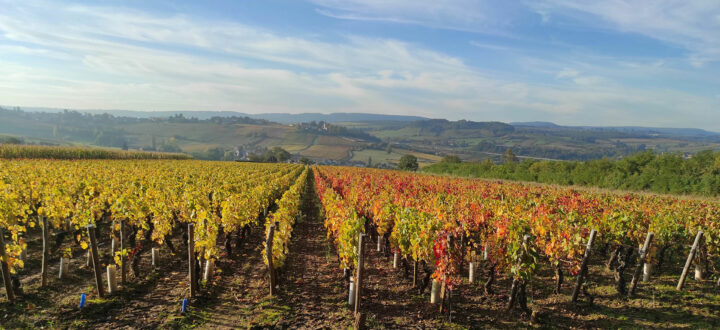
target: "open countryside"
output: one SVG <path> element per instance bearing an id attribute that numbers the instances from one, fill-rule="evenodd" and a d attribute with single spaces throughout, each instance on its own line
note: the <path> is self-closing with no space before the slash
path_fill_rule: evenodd
<path id="1" fill-rule="evenodd" d="M 615 1 L 584 3 L 551 0 L 500 2 L 482 0 L 416 1 L 315 0 L 102 2 L 39 0 L 0 3 L 0 232 L 0 329 L 556 329 L 720 329 L 720 65 L 720 4 L 713 1 Z"/>

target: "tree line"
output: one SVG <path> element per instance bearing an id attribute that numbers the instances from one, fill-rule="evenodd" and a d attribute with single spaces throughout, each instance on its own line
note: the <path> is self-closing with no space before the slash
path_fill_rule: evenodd
<path id="1" fill-rule="evenodd" d="M 504 154 L 502 163 L 497 164 L 489 160 L 479 162 L 462 162 L 459 158 L 452 156 L 446 157 L 442 162 L 426 167 L 423 171 L 432 173 L 483 178 L 528 181 L 553 184 L 589 186 L 612 189 L 649 191 L 659 193 L 713 196 L 720 195 L 720 152 L 703 151 L 689 157 L 679 154 L 671 153 L 659 154 L 648 149 L 617 160 L 605 158 L 587 161 L 546 161 L 532 160 L 518 161 L 511 152 Z"/>

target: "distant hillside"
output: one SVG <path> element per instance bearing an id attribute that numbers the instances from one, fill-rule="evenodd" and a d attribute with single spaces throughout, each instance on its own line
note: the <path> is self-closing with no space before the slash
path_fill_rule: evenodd
<path id="1" fill-rule="evenodd" d="M 547 128 L 560 127 L 560 126 L 554 123 L 550 122 L 534 121 L 536 122 L 513 122 L 509 125 L 516 126 L 537 127 L 545 127 Z"/>
<path id="2" fill-rule="evenodd" d="M 720 150 L 720 134 L 699 129 L 675 128 L 563 126 L 548 122 L 523 122 L 508 124 L 502 122 L 434 119 L 412 116 L 339 113 L 273 114 L 247 115 L 238 112 L 218 111 L 193 112 L 187 111 L 154 112 L 90 110 L 83 112 L 41 108 L 27 108 L 28 112 L 6 107 L 0 109 L 0 140 L 57 145 L 87 145 L 163 151 L 182 151 L 201 159 L 228 159 L 229 155 L 260 151 L 277 145 L 297 156 L 349 165 L 370 164 L 393 164 L 404 154 L 413 153 L 426 164 L 435 162 L 444 155 L 457 155 L 466 160 L 499 159 L 509 148 L 521 159 L 531 158 L 567 160 L 586 160 L 604 158 L 621 158 L 637 152 L 651 149 L 659 153 L 696 153 L 702 150 Z"/>
<path id="3" fill-rule="evenodd" d="M 264 120 L 245 117 L 213 117 L 208 119 L 190 118 L 180 114 L 162 118 L 118 117 L 106 113 L 100 114 L 83 113 L 72 111 L 50 112 L 26 112 L 18 110 L 0 109 L 0 136 L 7 141 L 55 145 L 97 146 L 135 149 L 149 151 L 184 152 L 200 159 L 227 159 L 233 156 L 279 146 L 298 156 L 305 156 L 320 160 L 325 159 L 339 160 L 352 158 L 351 150 L 360 150 L 369 144 L 378 142 L 377 138 L 364 132 L 335 125 L 285 125 Z"/>
<path id="4" fill-rule="evenodd" d="M 447 136 L 458 137 L 466 135 L 469 136 L 501 136 L 513 133 L 515 129 L 513 126 L 499 122 L 476 122 L 464 120 L 456 121 L 450 121 L 442 119 L 432 119 L 430 120 L 418 121 L 407 124 L 407 128 L 414 128 L 418 129 L 418 135 L 431 134 L 438 136 Z"/>
<path id="5" fill-rule="evenodd" d="M 642 127 L 635 127 L 631 126 L 627 127 L 596 127 L 582 126 L 578 128 L 581 128 L 596 131 L 611 130 L 620 132 L 624 132 L 632 134 L 644 134 L 652 136 L 658 136 L 658 135 L 670 137 L 678 137 L 682 136 L 687 137 L 716 138 L 720 136 L 719 133 L 712 132 L 701 129 L 689 128 L 664 128 Z"/>
<path id="6" fill-rule="evenodd" d="M 182 115 L 188 118 L 196 118 L 202 120 L 209 119 L 215 117 L 246 117 L 256 119 L 260 119 L 283 124 L 288 124 L 317 121 L 316 122 L 322 121 L 330 123 L 349 122 L 383 121 L 409 122 L 428 119 L 423 117 L 415 116 L 391 115 L 363 113 L 332 113 L 328 114 L 316 113 L 305 113 L 297 114 L 281 113 L 251 114 L 233 111 L 144 111 L 118 110 L 91 110 L 74 110 L 81 113 L 100 114 L 109 114 L 116 117 L 149 118 L 165 118 L 178 115 Z M 56 113 L 66 111 L 65 109 L 53 108 L 24 107 L 20 110 L 27 112 L 35 112 Z M 2 106 L 2 108 L 15 110 L 18 107 L 6 106 Z"/>
<path id="7" fill-rule="evenodd" d="M 328 114 L 314 113 L 292 114 L 279 113 L 277 114 L 248 114 L 247 116 L 251 118 L 263 119 L 280 123 L 288 124 L 304 122 L 321 121 L 332 123 L 349 122 L 385 121 L 406 122 L 410 122 L 422 120 L 426 120 L 427 118 L 415 116 L 387 115 L 380 114 L 358 113 L 334 113 Z"/>
<path id="8" fill-rule="evenodd" d="M 712 132 L 701 129 L 691 128 L 664 128 L 650 127 L 628 126 L 609 126 L 605 127 L 587 126 L 563 126 L 548 122 L 516 122 L 510 124 L 513 126 L 527 128 L 550 129 L 584 130 L 601 134 L 608 132 L 622 133 L 635 136 L 663 136 L 672 138 L 677 137 L 684 137 L 715 138 L 720 137 L 720 133 Z"/>
<path id="9" fill-rule="evenodd" d="M 720 134 L 697 129 L 626 127 L 600 127 L 562 126 L 548 122 L 531 122 L 507 124 L 496 122 L 486 122 L 434 120 L 427 120 L 408 123 L 393 127 L 363 127 L 370 133 L 386 141 L 398 144 L 422 152 L 436 154 L 455 154 L 467 159 L 477 160 L 487 158 L 499 160 L 501 154 L 511 148 L 517 155 L 528 158 L 571 160 L 588 160 L 606 157 L 617 158 L 650 149 L 660 152 L 685 153 L 695 153 L 705 149 L 720 150 Z"/>

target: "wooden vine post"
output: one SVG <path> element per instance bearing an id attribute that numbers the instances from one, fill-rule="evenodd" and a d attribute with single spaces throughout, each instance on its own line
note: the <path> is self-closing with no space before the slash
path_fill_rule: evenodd
<path id="1" fill-rule="evenodd" d="M 592 248 L 593 243 L 597 233 L 596 229 L 592 229 L 590 233 L 583 258 L 581 264 L 581 268 L 577 278 L 576 284 L 571 299 L 572 303 L 576 303 L 581 289 L 584 281 L 584 277 L 588 274 L 587 273 L 588 262 L 591 254 Z"/>
<path id="2" fill-rule="evenodd" d="M 13 302 L 15 301 L 15 297 L 11 282 L 9 267 L 7 261 L 5 246 L 4 238 L 4 234 L 2 228 L 0 228 L 0 263 L 4 284 L 6 291 L 8 301 Z"/>
<path id="3" fill-rule="evenodd" d="M 120 247 L 120 251 L 124 251 L 125 247 L 124 244 L 125 236 L 124 238 L 125 232 L 125 225 L 123 220 L 120 220 L 120 231 L 119 235 Z M 124 285 L 126 282 L 126 278 L 127 269 L 126 260 L 128 259 L 121 255 L 121 283 Z"/>
<path id="4" fill-rule="evenodd" d="M 362 291 L 362 287 L 364 272 L 364 241 L 367 234 L 360 233 L 358 240 L 358 253 L 357 270 L 355 278 L 356 283 L 355 286 L 355 297 L 354 308 L 355 324 L 355 328 L 358 329 L 362 328 L 364 324 L 364 316 L 360 312 L 360 306 Z"/>
<path id="5" fill-rule="evenodd" d="M 99 258 L 97 242 L 95 231 L 96 230 L 95 225 L 91 224 L 92 225 L 88 225 L 88 233 L 90 240 L 90 244 L 91 252 L 93 267 L 95 275 L 96 285 L 98 296 L 102 298 L 104 296 L 104 292 L 102 276 L 102 272 Z"/>
<path id="6" fill-rule="evenodd" d="M 47 218 L 42 215 L 42 253 L 41 276 L 41 286 L 43 287 L 47 286 L 48 278 L 48 273 L 49 251 L 49 244 L 48 231 L 49 231 Z"/>
<path id="7" fill-rule="evenodd" d="M 382 248 L 381 241 L 382 243 L 381 235 L 378 234 L 376 235 L 377 239 L 377 244 L 376 251 L 378 252 L 382 252 Z"/>
<path id="8" fill-rule="evenodd" d="M 682 272 L 681 276 L 677 285 L 677 290 L 682 290 L 690 267 L 697 252 L 701 241 L 703 236 L 703 231 L 698 231 L 693 244 L 685 265 Z"/>
<path id="9" fill-rule="evenodd" d="M 194 249 L 194 223 L 190 223 L 188 226 L 188 252 L 189 270 L 190 292 L 190 296 L 191 298 L 195 297 L 197 289 L 197 282 L 195 268 L 195 263 L 196 261 Z"/>
<path id="10" fill-rule="evenodd" d="M 114 256 L 116 252 L 118 247 L 117 242 L 117 233 L 115 227 L 116 229 L 116 221 L 112 219 L 111 230 L 111 256 L 115 257 Z"/>
<path id="11" fill-rule="evenodd" d="M 276 275 L 273 262 L 273 252 L 272 250 L 273 246 L 274 232 L 275 228 L 275 224 L 271 224 L 269 227 L 266 239 L 266 257 L 268 268 L 269 279 L 270 291 L 270 296 L 274 296 L 276 292 L 275 293 L 276 281 Z"/>
<path id="12" fill-rule="evenodd" d="M 631 281 L 630 287 L 628 293 L 630 297 L 634 296 L 636 288 L 641 276 L 641 272 L 644 265 L 646 261 L 647 255 L 651 244 L 654 237 L 654 232 L 648 232 L 647 236 L 641 249 L 639 252 L 639 256 L 637 261 L 637 265 Z"/>

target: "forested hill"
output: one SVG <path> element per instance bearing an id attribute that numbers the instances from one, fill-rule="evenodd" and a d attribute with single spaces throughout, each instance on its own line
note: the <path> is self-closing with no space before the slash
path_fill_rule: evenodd
<path id="1" fill-rule="evenodd" d="M 720 134 L 697 129 L 625 127 L 596 127 L 562 126 L 551 123 L 519 123 L 509 124 L 498 122 L 451 121 L 435 119 L 411 122 L 399 125 L 364 123 L 346 123 L 363 129 L 385 141 L 409 146 L 420 151 L 442 155 L 455 154 L 464 159 L 480 159 L 489 158 L 499 161 L 500 155 L 510 149 L 517 155 L 522 157 L 563 160 L 586 160 L 599 159 L 604 157 L 617 158 L 652 149 L 660 153 L 664 152 L 690 154 L 705 150 L 720 150 Z"/>

